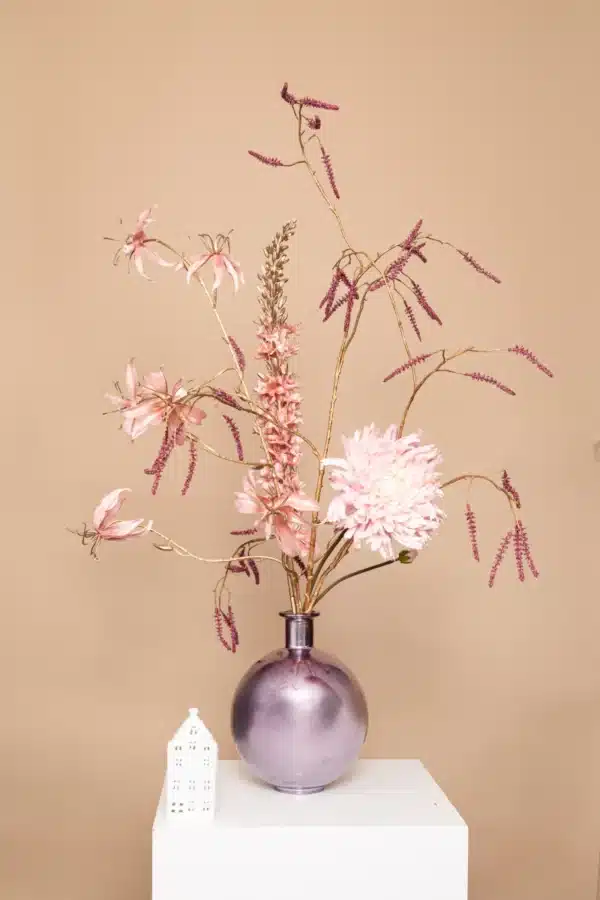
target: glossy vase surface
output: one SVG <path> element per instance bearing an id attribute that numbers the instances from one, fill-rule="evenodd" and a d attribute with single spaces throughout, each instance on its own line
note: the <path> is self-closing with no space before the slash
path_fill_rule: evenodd
<path id="1" fill-rule="evenodd" d="M 368 718 L 366 699 L 358 681 L 347 667 L 333 656 L 313 647 L 314 614 L 281 613 L 285 620 L 285 648 L 271 653 L 254 664 L 242 679 L 235 693 L 232 709 L 232 732 L 239 753 L 254 775 L 281 791 L 293 793 L 311 793 L 321 790 L 344 774 L 358 757 L 367 732 Z"/>

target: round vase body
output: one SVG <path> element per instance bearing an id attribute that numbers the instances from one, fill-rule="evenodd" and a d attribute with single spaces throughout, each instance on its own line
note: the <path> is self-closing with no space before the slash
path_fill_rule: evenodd
<path id="1" fill-rule="evenodd" d="M 286 621 L 286 648 L 271 653 L 254 664 L 242 679 L 235 693 L 232 709 L 232 732 L 239 754 L 256 776 L 279 790 L 294 793 L 309 793 L 321 790 L 344 774 L 358 757 L 367 732 L 368 716 L 366 700 L 360 685 L 348 668 L 333 656 L 312 647 L 313 614 L 284 614 Z"/>

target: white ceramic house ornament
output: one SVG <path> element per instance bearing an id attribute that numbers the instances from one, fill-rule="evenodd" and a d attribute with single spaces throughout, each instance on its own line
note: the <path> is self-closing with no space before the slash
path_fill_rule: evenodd
<path id="1" fill-rule="evenodd" d="M 212 735 L 198 715 L 198 709 L 190 708 L 188 717 L 181 725 L 168 745 L 167 754 L 167 773 L 166 777 L 167 809 L 169 816 L 180 817 L 192 816 L 198 819 L 212 820 L 214 816 L 218 746 Z"/>

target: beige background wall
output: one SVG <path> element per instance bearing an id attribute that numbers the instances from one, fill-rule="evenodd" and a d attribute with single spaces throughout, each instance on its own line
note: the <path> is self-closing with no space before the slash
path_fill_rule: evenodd
<path id="1" fill-rule="evenodd" d="M 162 777 L 164 745 L 188 705 L 198 704 L 229 757 L 228 704 L 235 684 L 253 659 L 279 642 L 283 584 L 271 575 L 259 591 L 238 581 L 235 598 L 243 644 L 233 659 L 219 649 L 210 623 L 214 570 L 163 555 L 146 545 L 105 547 L 101 564 L 94 564 L 63 527 L 80 523 L 107 489 L 126 484 L 135 490 L 129 511 L 152 514 L 161 528 L 201 553 L 227 554 L 239 471 L 204 461 L 190 497 L 178 498 L 184 467 L 170 472 L 156 501 L 141 470 L 153 457 L 155 434 L 132 447 L 102 413 L 105 393 L 133 353 L 144 371 L 163 363 L 173 376 L 206 377 L 222 363 L 223 349 L 201 296 L 163 272 L 153 286 L 112 267 L 103 234 L 119 234 L 148 203 L 158 203 L 160 233 L 183 245 L 189 233 L 235 229 L 235 249 L 250 282 L 238 299 L 222 299 L 231 329 L 251 351 L 254 283 L 262 247 L 286 218 L 299 218 L 290 285 L 291 315 L 306 327 L 299 369 L 305 386 L 307 430 L 320 441 L 335 332 L 319 324 L 316 308 L 340 243 L 325 209 L 298 170 L 269 171 L 246 157 L 248 147 L 286 156 L 292 144 L 290 117 L 277 95 L 281 84 L 339 101 L 343 109 L 325 131 L 343 195 L 342 210 L 355 242 L 374 251 L 402 237 L 420 214 L 432 231 L 467 247 L 505 278 L 498 289 L 442 253 L 435 254 L 423 280 L 446 322 L 444 343 L 529 344 L 557 371 L 553 384 L 517 360 L 489 361 L 489 369 L 518 389 L 515 400 L 476 384 L 440 380 L 425 396 L 414 421 L 444 450 L 447 472 L 510 470 L 520 489 L 542 579 L 520 586 L 508 565 L 493 593 L 487 589 L 486 567 L 507 524 L 505 509 L 484 488 L 475 495 L 486 563 L 478 569 L 469 559 L 460 489 L 446 498 L 450 522 L 416 567 L 356 581 L 324 608 L 318 638 L 359 672 L 370 699 L 372 722 L 367 755 L 421 757 L 462 812 L 472 829 L 472 897 L 482 900 L 592 900 L 600 845 L 600 682 L 597 554 L 600 471 L 591 449 L 600 436 L 597 387 L 598 4 L 576 0 L 390 2 L 285 4 L 261 0 L 231 2 L 4 2 L 1 7 L 4 352 L 3 537 L 0 894 L 6 900 L 140 900 L 149 896 L 151 821 Z M 392 422 L 402 400 L 404 384 L 377 385 L 401 355 L 384 299 L 375 301 L 341 397 L 338 435 L 368 421 Z M 213 441 L 229 450 L 228 436 L 207 422 Z M 439 346 L 440 335 L 426 328 L 428 347 Z"/>

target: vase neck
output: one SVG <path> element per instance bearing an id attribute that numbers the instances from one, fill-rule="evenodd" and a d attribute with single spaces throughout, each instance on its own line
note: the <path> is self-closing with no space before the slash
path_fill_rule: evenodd
<path id="1" fill-rule="evenodd" d="M 280 614 L 285 618 L 285 643 L 286 649 L 299 651 L 313 648 L 314 630 L 314 619 L 317 615 L 313 613 L 303 614 L 284 613 Z"/>

